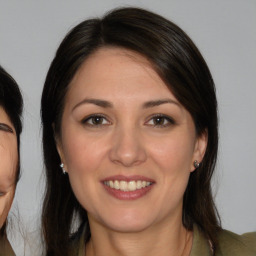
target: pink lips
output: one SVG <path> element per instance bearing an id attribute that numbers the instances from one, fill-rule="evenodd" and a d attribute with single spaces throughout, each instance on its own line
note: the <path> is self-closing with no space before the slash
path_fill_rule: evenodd
<path id="1" fill-rule="evenodd" d="M 135 200 L 140 198 L 147 194 L 153 187 L 153 186 L 155 183 L 155 181 L 146 177 L 137 175 L 131 176 L 115 175 L 117 176 L 114 176 L 108 177 L 103 180 L 102 179 L 102 183 L 107 192 L 114 197 L 120 200 Z M 143 188 L 137 189 L 133 191 L 124 191 L 109 187 L 108 185 L 104 184 L 104 182 L 109 181 L 116 181 L 114 180 L 121 181 L 127 181 L 125 182 L 134 181 L 144 181 L 149 182 L 152 184 Z"/>

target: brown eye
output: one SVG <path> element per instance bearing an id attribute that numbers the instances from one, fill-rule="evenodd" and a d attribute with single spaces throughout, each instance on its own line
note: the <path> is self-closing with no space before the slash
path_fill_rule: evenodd
<path id="1" fill-rule="evenodd" d="M 163 127 L 167 127 L 171 125 L 175 124 L 174 120 L 171 118 L 167 116 L 163 115 L 159 115 L 161 114 L 157 115 L 156 115 L 151 118 L 151 119 L 145 124 L 150 125 L 154 127 L 159 127 L 159 128 Z"/>
<path id="2" fill-rule="evenodd" d="M 157 125 L 155 126 L 160 125 L 164 125 L 166 120 L 165 119 L 164 117 L 155 117 L 157 118 L 153 118 L 154 125 Z"/>
<path id="3" fill-rule="evenodd" d="M 96 126 L 107 125 L 111 123 L 103 116 L 99 115 L 93 115 L 91 116 L 90 116 L 83 120 L 82 123 L 86 125 L 92 126 Z"/>
<path id="4" fill-rule="evenodd" d="M 96 117 L 98 116 L 91 118 L 91 123 L 94 125 L 98 125 L 102 124 L 104 120 L 103 117 Z"/>

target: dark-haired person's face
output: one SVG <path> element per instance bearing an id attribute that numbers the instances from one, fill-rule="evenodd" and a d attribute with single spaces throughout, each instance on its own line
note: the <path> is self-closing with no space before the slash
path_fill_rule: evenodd
<path id="1" fill-rule="evenodd" d="M 197 138 L 193 121 L 190 115 L 186 110 L 177 100 L 146 59 L 135 53 L 127 50 L 115 48 L 104 48 L 99 50 L 87 59 L 75 76 L 67 94 L 61 126 L 61 132 L 57 145 L 61 158 L 68 173 L 72 188 L 79 202 L 87 211 L 91 227 L 100 227 L 123 232 L 134 232 L 161 225 L 167 225 L 177 221 L 181 223 L 183 195 L 187 185 L 190 173 L 194 170 L 193 164 L 194 160 L 201 161 L 206 145 L 206 137 Z"/>
<path id="2" fill-rule="evenodd" d="M 2 107 L 0 107 L 0 228 L 1 228 L 6 219 L 12 203 L 15 191 L 15 180 L 17 164 L 18 160 L 17 141 L 15 130 L 6 113 Z"/>

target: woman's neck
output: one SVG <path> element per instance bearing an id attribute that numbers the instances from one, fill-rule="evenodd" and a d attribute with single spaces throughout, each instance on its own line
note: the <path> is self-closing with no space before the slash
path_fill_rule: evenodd
<path id="1" fill-rule="evenodd" d="M 91 238 L 86 247 L 86 256 L 103 256 L 107 255 L 116 256 L 154 256 L 189 256 L 192 245 L 192 232 L 186 230 L 182 224 L 182 221 L 175 221 L 172 223 L 164 223 L 158 224 L 139 232 L 133 232 L 127 233 L 110 230 L 102 226 L 96 222 L 90 223 L 91 233 Z"/>

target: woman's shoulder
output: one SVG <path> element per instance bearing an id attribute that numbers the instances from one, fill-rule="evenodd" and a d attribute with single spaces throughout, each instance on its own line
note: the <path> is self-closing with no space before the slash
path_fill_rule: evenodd
<path id="1" fill-rule="evenodd" d="M 240 255 L 247 256 L 256 256 L 256 232 L 246 233 L 242 235 L 239 235 L 229 231 L 225 230 L 221 230 L 219 233 L 218 237 L 219 243 L 219 248 L 217 251 L 217 255 L 234 256 L 242 256 Z"/>
<path id="2" fill-rule="evenodd" d="M 219 245 L 215 255 L 218 256 L 256 256 L 256 232 L 248 233 L 241 235 L 236 234 L 227 230 L 221 229 L 218 234 L 218 239 Z M 211 247 L 208 239 L 204 236 L 203 232 L 199 229 L 197 225 L 194 225 L 193 230 L 193 243 L 191 252 L 190 256 L 207 255 L 212 255 Z"/>

